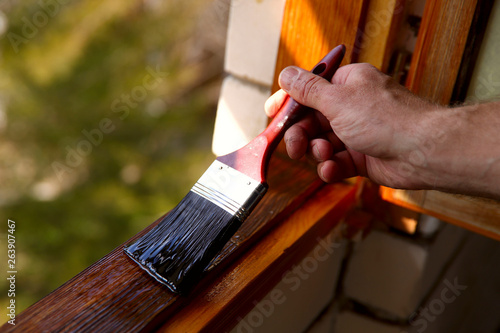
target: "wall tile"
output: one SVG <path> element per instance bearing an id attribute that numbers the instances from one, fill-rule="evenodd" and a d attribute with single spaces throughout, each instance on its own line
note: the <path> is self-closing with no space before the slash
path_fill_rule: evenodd
<path id="1" fill-rule="evenodd" d="M 347 242 L 338 240 L 335 230 L 321 242 L 298 264 L 291 269 L 263 300 L 254 303 L 256 307 L 247 314 L 230 333 L 237 333 L 249 332 L 262 333 L 273 333 L 277 332 L 298 333 L 304 332 L 327 306 L 333 298 Z"/>
<path id="2" fill-rule="evenodd" d="M 225 70 L 233 75 L 267 86 L 271 86 L 273 81 L 275 66 L 278 50 L 285 0 L 233 0 L 231 4 L 225 58 Z"/>
<path id="3" fill-rule="evenodd" d="M 264 104 L 270 94 L 270 89 L 265 88 L 245 81 L 232 76 L 229 76 L 224 79 L 219 99 L 212 146 L 213 152 L 218 156 L 229 153 L 243 146 L 259 134 L 266 127 L 268 119 L 264 111 Z"/>

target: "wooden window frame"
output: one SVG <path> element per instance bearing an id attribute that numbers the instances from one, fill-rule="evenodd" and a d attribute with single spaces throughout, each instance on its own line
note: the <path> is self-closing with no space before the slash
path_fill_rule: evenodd
<path id="1" fill-rule="evenodd" d="M 327 185 L 319 180 L 314 166 L 304 162 L 297 163 L 277 152 L 270 162 L 269 175 L 269 191 L 259 205 L 205 273 L 199 285 L 187 296 L 177 296 L 152 278 L 125 255 L 122 245 L 53 292 L 17 316 L 15 326 L 6 327 L 8 331 L 122 331 L 194 331 L 227 330 L 236 324 L 235 318 L 244 317 L 256 301 L 266 295 L 282 277 L 283 273 L 299 262 L 317 243 L 318 239 L 329 234 L 355 205 L 358 188 L 356 184 L 346 183 Z M 340 43 L 354 44 L 362 21 L 365 0 L 356 0 L 352 2 L 314 0 L 309 3 L 297 0 L 289 0 L 286 5 L 281 42 L 278 58 L 281 67 L 292 63 L 309 68 L 328 51 Z M 300 36 L 301 32 L 309 31 L 309 24 L 315 21 L 322 22 L 313 33 L 322 35 L 321 40 L 313 34 Z M 310 16 L 298 18 L 298 13 L 303 14 L 305 5 L 310 5 Z M 127 242 L 127 244 L 152 228 L 158 221 Z M 352 60 L 352 50 L 347 53 L 346 62 Z M 285 41 L 291 42 L 285 49 Z M 295 19 L 295 25 L 289 25 Z"/>
<path id="2" fill-rule="evenodd" d="M 418 95 L 435 102 L 446 105 L 463 101 L 482 39 L 490 11 L 493 3 L 485 0 L 427 0 L 421 25 L 406 84 L 408 88 Z M 500 204 L 494 200 L 446 193 L 435 191 L 418 191 L 398 190 L 382 187 L 380 193 L 384 200 L 411 210 L 434 216 L 448 222 L 500 241 Z"/>
<path id="3" fill-rule="evenodd" d="M 256 210 L 215 260 L 194 291 L 189 296 L 177 296 L 155 281 L 124 254 L 122 245 L 16 317 L 16 326 L 4 326 L 5 331 L 37 332 L 42 331 L 222 331 L 231 329 L 253 306 L 253 301 L 258 301 L 271 290 L 287 270 L 302 259 L 318 241 L 341 223 L 350 210 L 359 205 L 360 189 L 359 183 L 324 184 L 317 178 L 315 167 L 303 162 L 292 162 L 279 151 L 271 160 L 269 180 L 270 190 Z M 277 87 L 277 75 L 285 66 L 294 64 L 308 69 L 327 51 L 338 44 L 345 43 L 349 49 L 344 64 L 356 60 L 371 62 L 381 69 L 386 69 L 394 43 L 394 32 L 398 25 L 398 9 L 402 2 L 397 0 L 389 10 L 393 14 L 379 34 L 369 40 L 360 35 L 369 12 L 386 8 L 383 1 L 358 0 L 349 2 L 338 0 L 287 0 L 275 75 L 274 91 Z M 461 77 L 459 65 L 449 60 L 450 52 L 453 58 L 460 63 L 466 53 L 467 35 L 475 16 L 475 9 L 482 0 L 428 0 L 408 80 L 408 87 L 421 95 L 447 104 L 453 93 L 455 78 L 452 83 L 442 73 L 451 73 L 455 77 Z M 464 199 L 427 191 L 422 192 L 404 191 L 382 188 L 381 193 L 385 200 L 421 212 L 428 213 L 491 236 L 499 235 L 500 225 L 492 232 L 486 232 L 486 226 L 473 226 L 472 222 L 456 222 L 451 212 L 457 208 L 449 204 L 462 205 Z M 474 209 L 491 209 L 499 220 L 498 204 L 474 203 Z M 453 36 L 442 36 L 447 23 L 449 29 L 460 29 Z M 464 13 L 448 10 L 455 5 L 466 9 Z M 127 242 L 131 242 L 152 228 L 158 221 Z M 378 49 L 371 47 L 363 48 L 363 45 L 379 45 Z M 440 201 L 435 196 L 445 195 L 446 200 Z M 429 208 L 430 197 L 435 205 Z M 313 30 L 310 25 L 319 23 Z M 444 47 L 434 47 L 443 42 Z"/>

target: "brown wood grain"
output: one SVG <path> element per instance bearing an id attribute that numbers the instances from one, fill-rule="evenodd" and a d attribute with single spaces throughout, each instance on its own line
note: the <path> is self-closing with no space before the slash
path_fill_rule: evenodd
<path id="1" fill-rule="evenodd" d="M 366 0 L 354 0 L 350 1 L 332 0 L 328 1 L 322 0 L 288 0 L 285 6 L 278 55 L 275 70 L 275 77 L 272 91 L 277 91 L 279 87 L 277 79 L 281 70 L 290 65 L 295 65 L 308 70 L 312 68 L 318 60 L 334 47 L 340 44 L 345 44 L 347 49 L 343 64 L 351 63 L 355 57 L 356 45 L 360 46 L 358 39 L 363 19 L 363 11 L 365 7 Z"/>
<path id="2" fill-rule="evenodd" d="M 398 190 L 382 187 L 381 194 L 383 199 L 390 202 L 414 211 L 434 216 L 461 227 L 494 239 L 500 240 L 500 204 L 495 201 L 487 199 L 446 193 L 435 191 L 416 191 Z"/>
<path id="3" fill-rule="evenodd" d="M 284 273 L 307 254 L 318 242 L 318 240 L 326 235 L 338 224 L 349 208 L 353 206 L 355 199 L 355 186 L 343 184 L 327 185 L 321 189 L 302 207 L 298 210 L 285 221 L 272 230 L 222 274 L 217 279 L 211 287 L 211 291 L 200 293 L 161 327 L 160 332 L 226 332 L 237 324 L 238 318 L 242 318 L 253 308 L 254 304 L 263 298 L 282 278 Z"/>
<path id="4" fill-rule="evenodd" d="M 361 43 L 359 49 L 359 55 L 357 61 L 370 63 L 382 71 L 387 72 L 392 54 L 394 50 L 396 37 L 400 27 L 404 12 L 405 0 L 385 1 L 387 0 L 371 0 L 368 4 L 366 12 L 366 20 L 362 32 Z"/>
<path id="5" fill-rule="evenodd" d="M 153 279 L 126 256 L 123 251 L 123 246 L 119 247 L 44 298 L 16 316 L 16 326 L 5 324 L 1 329 L 5 332 L 134 332 L 141 330 L 152 330 L 196 298 L 197 293 L 207 293 L 215 277 L 241 252 L 247 249 L 275 224 L 279 223 L 299 207 L 313 193 L 322 185 L 313 171 L 299 163 L 293 163 L 286 159 L 276 157 L 271 160 L 269 176 L 270 189 L 256 210 L 249 218 L 217 259 L 209 272 L 205 275 L 200 284 L 189 297 L 180 297 L 173 294 L 164 286 Z M 138 238 L 157 222 L 133 238 Z"/>
<path id="6" fill-rule="evenodd" d="M 472 76 L 481 47 L 491 12 L 495 1 L 485 0 L 478 0 L 475 13 L 471 25 L 463 56 L 452 97 L 450 103 L 455 104 L 460 103 L 465 101 Z"/>
<path id="7" fill-rule="evenodd" d="M 337 45 L 342 44 L 346 45 L 346 53 L 341 65 L 349 64 L 355 60 L 361 44 L 361 31 L 364 19 L 364 13 L 368 0 L 355 0 L 351 1 L 333 0 L 287 0 L 284 11 L 279 45 L 272 88 L 272 92 L 279 90 L 278 78 L 281 71 L 287 66 L 294 65 L 309 70 L 328 52 Z M 286 149 L 282 141 L 277 150 L 284 153 Z"/>
<path id="8" fill-rule="evenodd" d="M 466 43 L 478 0 L 436 0 L 427 1 L 419 31 L 411 65 L 406 84 L 408 88 L 420 96 L 441 104 L 448 104 L 451 98 L 460 66 Z"/>
<path id="9" fill-rule="evenodd" d="M 155 281 L 124 254 L 121 246 L 16 317 L 16 326 L 2 326 L 6 332 L 125 332 L 152 331 L 160 327 L 164 331 L 188 332 L 197 329 L 214 332 L 219 332 L 235 324 L 234 319 L 244 315 L 253 306 L 252 301 L 260 299 L 277 282 L 284 271 L 307 253 L 315 243 L 317 237 L 325 234 L 333 228 L 355 199 L 355 186 L 341 184 L 324 186 L 318 179 L 315 171 L 287 159 L 273 158 L 270 165 L 269 191 L 257 208 L 219 255 L 194 291 L 187 297 L 174 296 L 167 288 Z M 363 22 L 367 0 L 342 1 L 338 0 L 287 0 L 275 74 L 276 78 L 283 67 L 293 64 L 309 69 L 333 47 L 342 43 L 346 44 L 347 52 L 344 63 L 351 63 L 356 57 L 356 51 Z M 145 230 L 133 238 L 141 236 Z"/>

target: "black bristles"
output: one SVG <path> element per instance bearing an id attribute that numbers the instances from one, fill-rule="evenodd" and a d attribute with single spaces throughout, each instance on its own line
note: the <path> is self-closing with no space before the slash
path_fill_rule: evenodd
<path id="1" fill-rule="evenodd" d="M 245 146 L 229 154 L 218 157 L 205 172 L 178 206 L 154 228 L 136 242 L 125 249 L 126 253 L 157 280 L 165 284 L 174 292 L 185 293 L 197 282 L 202 273 L 260 201 L 267 191 L 266 174 L 271 155 L 283 137 L 286 130 L 307 113 L 307 109 L 288 96 L 279 111 L 265 130 Z M 315 74 L 330 81 L 341 62 L 345 53 L 345 45 L 339 45 L 327 54 L 311 71 Z"/>
<path id="2" fill-rule="evenodd" d="M 157 280 L 165 284 L 174 292 L 183 294 L 187 293 L 198 280 L 203 271 L 241 225 L 242 221 L 228 212 L 193 192 L 189 192 L 179 204 L 153 229 L 137 241 L 126 248 L 125 251 Z"/>

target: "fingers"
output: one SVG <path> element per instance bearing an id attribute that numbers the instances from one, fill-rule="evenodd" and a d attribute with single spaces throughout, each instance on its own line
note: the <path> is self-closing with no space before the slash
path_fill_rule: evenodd
<path id="1" fill-rule="evenodd" d="M 345 145 L 343 144 L 333 132 L 326 133 L 317 138 L 309 139 L 310 135 L 305 128 L 297 125 L 295 125 L 288 130 L 285 134 L 285 141 L 287 152 L 292 159 L 299 159 L 308 154 L 317 162 L 322 162 L 328 160 L 335 154 L 346 149 Z"/>
<path id="2" fill-rule="evenodd" d="M 299 159 L 305 155 L 311 148 L 310 141 L 319 138 L 328 138 L 329 134 L 332 134 L 331 138 L 335 137 L 327 120 L 318 112 L 311 110 L 303 119 L 302 119 L 288 129 L 285 133 L 284 140 L 286 144 L 288 154 L 293 159 Z M 321 153 L 324 150 L 321 148 Z"/>
<path id="3" fill-rule="evenodd" d="M 310 152 L 312 157 L 318 162 L 322 162 L 327 160 L 330 159 L 333 154 L 333 145 L 327 140 L 321 138 L 319 139 L 315 139 L 310 142 Z"/>
<path id="4" fill-rule="evenodd" d="M 359 174 L 356 165 L 353 160 L 348 150 L 344 150 L 336 154 L 330 159 L 325 161 L 318 164 L 317 168 L 317 172 L 320 178 L 327 183 L 331 183 L 340 181 L 344 179 L 356 176 Z"/>
<path id="5" fill-rule="evenodd" d="M 279 79 L 279 83 L 283 90 L 285 91 L 300 104 L 313 108 L 317 110 L 324 111 L 323 105 L 325 105 L 324 100 L 329 95 L 328 91 L 332 85 L 331 83 L 321 77 L 300 68 L 293 66 L 291 66 L 284 69 L 280 74 Z"/>
<path id="6" fill-rule="evenodd" d="M 266 113 L 268 117 L 274 117 L 276 114 L 281 108 L 285 102 L 288 96 L 288 94 L 283 90 L 281 89 L 268 98 L 266 102 L 264 107 Z"/>
<path id="7" fill-rule="evenodd" d="M 308 146 L 309 142 L 308 136 L 306 131 L 303 127 L 295 125 L 290 128 L 285 132 L 284 139 L 286 145 L 286 149 L 289 156 L 293 159 L 297 160 L 303 157 L 307 151 Z"/>
<path id="8" fill-rule="evenodd" d="M 365 156 L 348 148 L 337 136 L 338 133 L 343 139 L 350 138 L 345 132 L 353 129 L 358 122 L 351 120 L 356 119 L 357 109 L 353 108 L 352 99 L 360 98 L 365 104 L 369 103 L 365 91 L 372 92 L 362 85 L 366 83 L 364 77 L 372 75 L 379 86 L 383 83 L 378 76 L 376 70 L 368 65 L 349 65 L 340 68 L 330 82 L 305 70 L 293 66 L 285 68 L 280 74 L 279 83 L 282 89 L 269 98 L 265 106 L 266 113 L 270 116 L 275 116 L 286 100 L 288 95 L 304 106 L 311 108 L 307 116 L 288 129 L 284 137 L 288 155 L 293 159 L 299 159 L 308 153 L 318 164 L 317 168 L 318 174 L 324 182 L 334 182 L 360 174 L 367 175 Z M 334 120 L 337 126 L 333 132 Z M 357 139 L 357 136 L 350 136 Z"/>
<path id="9" fill-rule="evenodd" d="M 323 162 L 331 158 L 333 155 L 345 150 L 347 149 L 341 140 L 332 132 L 328 132 L 324 137 L 311 140 L 309 150 L 312 157 L 315 161 L 319 162 Z"/>

